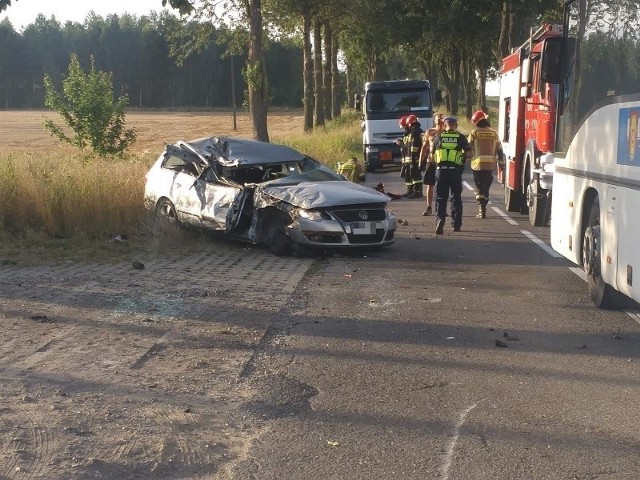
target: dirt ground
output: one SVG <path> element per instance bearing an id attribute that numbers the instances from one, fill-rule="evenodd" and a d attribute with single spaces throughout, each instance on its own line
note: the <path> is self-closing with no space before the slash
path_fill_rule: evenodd
<path id="1" fill-rule="evenodd" d="M 252 392 L 242 379 L 269 327 L 285 313 L 290 296 L 314 261 L 308 259 L 278 258 L 262 250 L 215 241 L 203 252 L 167 249 L 162 255 L 128 254 L 126 260 L 101 262 L 97 260 L 53 264 L 46 258 L 34 258 L 27 264 L 0 255 L 0 422 L 0 479 L 208 479 L 229 478 L 229 466 L 243 458 L 259 421 L 244 408 Z M 137 152 L 157 154 L 165 142 L 221 134 L 251 137 L 251 123 L 246 113 L 238 116 L 238 132 L 233 132 L 230 113 L 129 113 L 126 122 L 138 131 Z M 41 128 L 45 112 L 0 112 L 0 141 L 5 152 L 38 152 L 63 148 Z M 272 114 L 269 123 L 270 134 L 278 137 L 303 130 L 301 113 Z"/>
<path id="2" fill-rule="evenodd" d="M 242 460 L 256 427 L 256 420 L 243 406 L 250 394 L 242 379 L 254 353 L 269 327 L 287 307 L 288 298 L 312 264 L 312 260 L 274 257 L 266 252 L 224 244 L 218 251 L 182 256 L 180 252 L 161 258 L 140 258 L 138 263 L 101 264 L 97 263 L 23 267 L 4 261 L 0 269 L 0 348 L 0 479 L 118 479 L 229 478 L 226 470 L 233 462 Z"/>

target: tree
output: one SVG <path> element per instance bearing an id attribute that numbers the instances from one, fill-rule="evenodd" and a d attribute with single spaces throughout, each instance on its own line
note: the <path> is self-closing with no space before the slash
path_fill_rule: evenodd
<path id="1" fill-rule="evenodd" d="M 248 100 L 253 129 L 253 136 L 257 141 L 269 142 L 267 123 L 268 101 L 268 86 L 263 47 L 263 31 L 262 0 L 231 0 L 229 5 L 234 7 L 241 15 L 241 19 L 248 31 L 248 55 L 244 73 L 248 88 Z M 201 0 L 197 11 L 194 6 L 196 0 L 161 0 L 164 7 L 168 2 L 172 7 L 178 9 L 182 15 L 194 12 L 200 17 L 207 17 L 211 19 L 217 17 L 234 17 L 227 11 L 222 13 L 216 12 L 216 6 L 220 3 L 215 0 Z"/>
<path id="2" fill-rule="evenodd" d="M 7 7 L 11 5 L 11 0 L 0 0 L 0 12 L 5 10 Z M 16 1 L 18 0 L 13 0 Z"/>
<path id="3" fill-rule="evenodd" d="M 114 101 L 111 78 L 109 74 L 97 71 L 92 58 L 89 73 L 85 74 L 76 56 L 72 54 L 68 75 L 62 82 L 62 92 L 56 92 L 52 78 L 46 75 L 44 79 L 45 91 L 45 105 L 60 114 L 68 127 L 76 134 L 70 138 L 62 129 L 51 120 L 45 120 L 45 128 L 54 136 L 65 142 L 83 149 L 89 146 L 93 151 L 101 156 L 122 155 L 128 146 L 135 141 L 136 135 L 134 129 L 125 129 L 125 108 L 129 98 L 125 95 Z"/>

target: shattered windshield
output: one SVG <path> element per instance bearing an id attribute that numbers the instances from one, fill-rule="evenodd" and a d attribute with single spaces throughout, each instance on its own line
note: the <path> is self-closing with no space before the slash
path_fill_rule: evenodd
<path id="1" fill-rule="evenodd" d="M 235 167 L 223 167 L 222 176 L 227 179 L 243 185 L 252 184 L 287 185 L 295 185 L 302 182 L 317 182 L 322 181 L 345 180 L 331 169 L 323 165 L 319 162 L 309 157 L 305 157 L 303 160 L 294 162 L 273 163 L 263 164 L 254 164 L 249 166 Z"/>
<path id="2" fill-rule="evenodd" d="M 344 178 L 329 168 L 323 165 L 318 162 L 307 157 L 304 161 L 299 163 L 299 172 L 291 172 L 288 176 L 268 181 L 269 185 L 295 185 L 304 182 L 315 182 L 344 180 Z"/>

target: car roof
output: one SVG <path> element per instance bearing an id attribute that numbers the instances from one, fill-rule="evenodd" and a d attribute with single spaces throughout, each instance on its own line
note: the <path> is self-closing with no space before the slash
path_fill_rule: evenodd
<path id="1" fill-rule="evenodd" d="M 191 149 L 210 161 L 217 161 L 226 166 L 239 166 L 260 165 L 298 161 L 304 160 L 305 155 L 288 146 L 233 137 L 219 136 L 221 137 L 207 137 L 180 143 L 177 144 Z"/>

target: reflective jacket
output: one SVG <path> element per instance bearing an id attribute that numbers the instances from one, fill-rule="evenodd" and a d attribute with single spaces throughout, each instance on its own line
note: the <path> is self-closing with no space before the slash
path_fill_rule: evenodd
<path id="1" fill-rule="evenodd" d="M 354 182 L 360 182 L 363 174 L 363 169 L 362 165 L 350 159 L 347 161 L 338 165 L 338 173 L 343 176 L 348 180 Z"/>
<path id="2" fill-rule="evenodd" d="M 464 152 L 469 149 L 467 140 L 465 136 L 459 132 L 454 130 L 452 131 L 444 131 L 434 140 L 434 157 L 436 164 L 447 162 L 462 166 L 465 164 Z"/>
<path id="3" fill-rule="evenodd" d="M 489 127 L 481 127 L 473 130 L 469 135 L 468 140 L 471 146 L 473 156 L 471 162 L 471 169 L 476 171 L 481 170 L 486 170 L 493 171 L 496 166 L 496 160 L 502 157 L 502 147 L 497 132 L 493 129 Z"/>
<path id="4" fill-rule="evenodd" d="M 404 137 L 405 155 L 403 158 L 403 164 L 418 163 L 420 151 L 422 144 L 422 136 L 424 132 L 422 130 L 419 122 L 413 123 Z"/>

